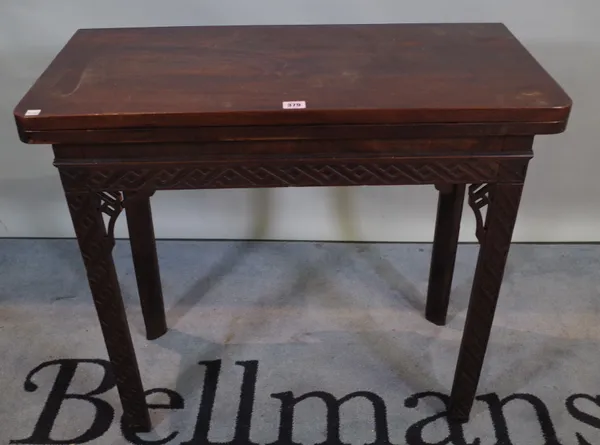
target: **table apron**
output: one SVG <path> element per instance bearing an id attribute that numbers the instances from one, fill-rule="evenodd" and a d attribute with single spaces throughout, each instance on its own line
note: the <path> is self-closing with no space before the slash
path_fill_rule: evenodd
<path id="1" fill-rule="evenodd" d="M 410 157 L 394 156 L 365 157 L 291 158 L 270 157 L 246 159 L 218 159 L 157 161 L 68 159 L 54 161 L 60 172 L 65 191 L 123 191 L 185 189 L 213 189 L 236 188 L 323 186 L 397 185 L 426 184 L 481 183 L 495 182 L 518 183 L 524 181 L 527 165 L 532 156 L 530 152 L 513 154 L 449 156 L 445 157 L 429 156 Z"/>

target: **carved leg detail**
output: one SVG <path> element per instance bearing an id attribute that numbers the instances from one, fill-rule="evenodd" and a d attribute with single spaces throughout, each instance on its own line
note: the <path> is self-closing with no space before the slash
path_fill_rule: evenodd
<path id="1" fill-rule="evenodd" d="M 438 206 L 432 255 L 426 309 L 426 319 L 438 325 L 445 325 L 455 263 L 460 225 L 464 200 L 465 185 L 458 185 L 450 185 L 447 189 L 439 188 Z"/>
<path id="2" fill-rule="evenodd" d="M 147 339 L 152 340 L 163 335 L 167 330 L 160 275 L 149 195 L 140 195 L 132 196 L 126 193 L 126 214 L 139 296 L 146 329 Z"/>
<path id="3" fill-rule="evenodd" d="M 137 431 L 149 431 L 151 427 L 149 415 L 133 345 L 111 253 L 114 238 L 107 235 L 102 213 L 112 209 L 111 220 L 118 215 L 117 207 L 118 198 L 110 202 L 102 201 L 104 194 L 88 193 L 67 193 L 66 197 L 86 270 L 92 295 L 116 381 L 124 412 L 124 420 Z"/>
<path id="4" fill-rule="evenodd" d="M 518 210 L 523 184 L 494 184 L 488 186 L 489 194 L 489 206 L 478 259 L 466 321 L 451 394 L 450 419 L 457 421 L 467 421 L 474 399 L 488 342 L 500 289 Z"/>
<path id="5" fill-rule="evenodd" d="M 114 229 L 117 220 L 123 208 L 123 196 L 121 192 L 98 192 L 97 194 L 100 199 L 100 211 L 110 217 L 109 218 L 108 227 L 106 231 L 106 236 L 111 250 L 115 246 Z"/>
<path id="6" fill-rule="evenodd" d="M 469 186 L 468 193 L 468 198 L 469 206 L 473 209 L 476 220 L 476 236 L 479 242 L 482 243 L 486 228 L 484 220 L 480 210 L 489 204 L 489 196 L 490 184 L 475 184 Z"/>

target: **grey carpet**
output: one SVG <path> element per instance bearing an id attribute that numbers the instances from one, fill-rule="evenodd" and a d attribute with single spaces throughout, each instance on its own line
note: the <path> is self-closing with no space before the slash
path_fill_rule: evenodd
<path id="1" fill-rule="evenodd" d="M 515 245 L 512 249 L 479 390 L 470 423 L 450 429 L 444 417 L 434 417 L 444 410 L 444 399 L 451 386 L 477 251 L 475 246 L 460 246 L 447 327 L 436 327 L 423 318 L 431 245 L 274 242 L 221 242 L 159 241 L 159 253 L 170 332 L 158 340 L 146 342 L 127 241 L 118 241 L 115 256 L 145 389 L 165 388 L 149 396 L 150 403 L 174 407 L 152 409 L 154 432 L 136 437 L 124 431 L 132 443 L 203 444 L 216 442 L 241 444 L 341 444 L 600 444 L 600 299 L 600 246 L 549 246 Z M 126 444 L 119 421 L 121 413 L 116 388 L 98 392 L 100 410 L 90 403 L 64 394 L 88 394 L 101 384 L 112 385 L 112 378 L 104 376 L 106 355 L 78 251 L 73 240 L 0 240 L 0 389 L 0 442 Z M 208 395 L 217 383 L 210 426 L 206 414 L 210 407 L 206 402 L 201 419 L 197 420 L 204 388 Z M 308 394 L 291 413 L 280 406 Z M 340 404 L 339 415 L 335 402 L 358 391 L 363 392 Z M 236 423 L 244 378 L 242 414 Z M 334 407 L 327 414 L 325 399 Z"/>

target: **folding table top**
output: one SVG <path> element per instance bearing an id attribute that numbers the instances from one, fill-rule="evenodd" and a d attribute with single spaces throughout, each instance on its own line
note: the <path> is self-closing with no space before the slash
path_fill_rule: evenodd
<path id="1" fill-rule="evenodd" d="M 443 123 L 566 123 L 572 105 L 569 97 L 503 24 L 481 23 L 477 24 L 406 24 L 186 27 L 103 29 L 78 30 L 14 110 L 20 133 L 45 133 L 58 130 L 85 130 L 162 127 L 401 124 Z"/>

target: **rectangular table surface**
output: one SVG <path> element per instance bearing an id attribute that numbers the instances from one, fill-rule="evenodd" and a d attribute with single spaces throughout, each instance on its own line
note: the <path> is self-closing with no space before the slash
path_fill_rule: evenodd
<path id="1" fill-rule="evenodd" d="M 182 27 L 103 29 L 79 29 L 15 109 L 15 115 L 20 132 L 35 131 L 170 127 L 350 124 L 391 124 L 449 122 L 554 122 L 567 120 L 571 104 L 568 96 L 504 25 L 491 23 L 473 24 L 408 24 Z M 304 109 L 284 109 L 283 102 L 303 101 Z"/>

